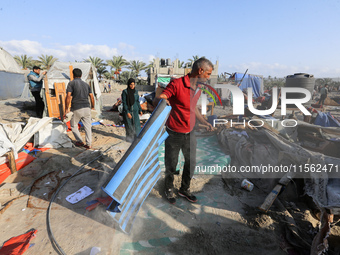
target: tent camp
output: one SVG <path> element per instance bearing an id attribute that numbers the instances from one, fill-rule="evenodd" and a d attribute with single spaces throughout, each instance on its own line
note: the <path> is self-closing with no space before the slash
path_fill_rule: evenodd
<path id="1" fill-rule="evenodd" d="M 97 112 L 97 116 L 101 114 L 102 102 L 101 92 L 98 81 L 95 67 L 90 63 L 66 62 L 55 62 L 51 67 L 47 73 L 47 79 L 48 83 L 46 87 L 45 83 L 43 89 L 43 94 L 46 108 L 45 111 L 45 115 L 52 117 L 51 112 L 57 110 L 59 113 L 60 97 L 61 96 L 63 104 L 65 101 L 65 90 L 72 77 L 72 71 L 74 68 L 78 68 L 82 70 L 82 75 L 81 79 L 90 85 L 92 91 L 94 96 L 95 102 L 95 108 Z M 45 91 L 48 86 L 49 91 Z M 64 85 L 61 84 L 64 83 Z M 55 104 L 52 103 L 55 102 Z"/>
<path id="2" fill-rule="evenodd" d="M 25 76 L 23 72 L 17 63 L 11 55 L 6 51 L 0 47 L 0 100 L 5 100 L 7 99 L 20 97 L 25 86 Z"/>

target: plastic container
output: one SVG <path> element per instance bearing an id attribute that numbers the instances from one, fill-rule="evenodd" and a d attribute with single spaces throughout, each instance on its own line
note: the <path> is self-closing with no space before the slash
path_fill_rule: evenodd
<path id="1" fill-rule="evenodd" d="M 254 187 L 254 184 L 249 181 L 250 180 L 244 179 L 241 184 L 241 187 L 245 189 L 245 190 L 252 191 Z"/>
<path id="2" fill-rule="evenodd" d="M 286 82 L 285 87 L 289 87 L 302 88 L 309 90 L 312 95 L 315 85 L 315 80 L 314 76 L 309 74 L 303 73 L 297 73 L 293 75 L 288 75 L 286 78 Z M 305 95 L 301 93 L 288 93 L 287 96 L 287 98 L 292 99 L 296 99 L 303 98 Z"/>

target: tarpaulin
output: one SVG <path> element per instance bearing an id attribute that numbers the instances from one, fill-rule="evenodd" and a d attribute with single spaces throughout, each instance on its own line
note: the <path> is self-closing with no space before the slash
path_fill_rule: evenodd
<path id="1" fill-rule="evenodd" d="M 169 83 L 171 79 L 170 77 L 159 77 L 157 78 L 158 86 L 159 86 L 163 88 L 165 88 Z"/>
<path id="2" fill-rule="evenodd" d="M 72 143 L 66 133 L 66 129 L 61 121 L 57 120 L 53 120 L 53 118 L 46 117 L 42 118 L 43 119 L 30 117 L 28 121 L 24 128 L 22 128 L 23 123 L 16 123 L 6 124 L 0 123 L 0 164 L 6 163 L 6 158 L 2 156 L 10 150 L 10 148 L 13 148 L 15 158 L 17 158 L 17 154 L 26 144 L 34 135 L 35 146 L 42 147 L 56 148 L 65 147 L 72 147 Z"/>
<path id="3" fill-rule="evenodd" d="M 255 99 L 263 94 L 263 81 L 262 77 L 253 75 L 250 75 L 246 74 L 245 76 L 241 73 L 235 73 L 235 80 L 238 84 L 238 82 L 242 81 L 240 86 L 239 87 L 242 91 L 247 88 L 250 87 L 252 88 Z M 242 77 L 244 76 L 243 80 L 242 79 Z"/>
<path id="4" fill-rule="evenodd" d="M 105 183 L 102 189 L 113 198 L 113 201 L 107 209 L 110 214 L 119 225 L 124 232 L 130 232 L 135 218 L 141 206 L 151 190 L 159 178 L 161 172 L 158 159 L 158 152 L 160 144 L 166 139 L 168 135 L 164 129 L 164 125 L 172 108 L 166 105 L 165 99 L 161 101 L 143 128 L 138 136 L 131 145 L 124 156 L 118 163 L 112 173 L 109 180 Z"/>
<path id="5" fill-rule="evenodd" d="M 315 121 L 314 122 L 315 125 L 319 125 L 325 127 L 340 127 L 340 123 L 329 113 L 319 112 L 319 113 Z"/>
<path id="6" fill-rule="evenodd" d="M 14 237 L 5 242 L 3 246 L 0 250 L 0 254 L 7 255 L 20 255 L 24 253 L 30 246 L 30 240 L 36 236 L 37 230 L 33 230 L 19 236 Z"/>
<path id="7" fill-rule="evenodd" d="M 18 171 L 36 159 L 36 158 L 30 155 L 25 152 L 20 152 L 18 155 L 18 159 L 15 160 L 16 164 L 17 171 Z M 9 167 L 9 162 L 8 162 L 1 165 L 0 166 L 0 185 L 11 173 L 11 171 Z"/>

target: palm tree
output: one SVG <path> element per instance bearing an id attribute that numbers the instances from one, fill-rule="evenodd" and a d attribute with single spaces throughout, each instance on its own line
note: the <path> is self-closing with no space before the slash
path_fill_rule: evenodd
<path id="1" fill-rule="evenodd" d="M 103 75 L 104 75 L 106 78 L 105 73 L 109 73 L 106 69 L 106 67 L 104 66 L 99 66 L 97 69 L 98 78 L 101 79 Z"/>
<path id="2" fill-rule="evenodd" d="M 129 62 L 129 64 L 128 68 L 135 73 L 135 74 L 138 78 L 140 72 L 147 69 L 149 67 L 142 61 L 137 60 L 133 60 Z"/>
<path id="3" fill-rule="evenodd" d="M 32 57 L 27 57 L 26 53 L 25 55 L 21 55 L 20 57 L 16 55 L 15 57 L 14 55 L 14 58 L 18 64 L 23 68 L 21 69 L 27 70 L 27 68 L 29 68 L 33 60 Z"/>
<path id="4" fill-rule="evenodd" d="M 118 71 L 123 67 L 127 65 L 127 61 L 122 57 L 124 56 L 112 56 L 114 57 L 110 60 L 108 60 L 106 61 L 108 66 L 110 66 L 110 70 L 115 69 L 115 71 Z"/>
<path id="5" fill-rule="evenodd" d="M 188 59 L 188 61 L 193 62 L 194 62 L 200 58 L 198 55 L 194 55 L 192 59 Z"/>
<path id="6" fill-rule="evenodd" d="M 182 61 L 178 60 L 178 68 L 182 68 L 184 65 L 184 61 L 180 62 Z"/>
<path id="7" fill-rule="evenodd" d="M 323 81 L 324 85 L 328 84 L 329 85 L 333 83 L 333 80 L 330 78 L 324 78 Z"/>
<path id="8" fill-rule="evenodd" d="M 136 73 L 133 71 L 124 71 L 120 74 L 120 78 L 121 84 L 127 84 L 128 80 L 128 79 L 133 78 L 135 79 L 136 77 Z"/>
<path id="9" fill-rule="evenodd" d="M 198 55 L 194 55 L 192 59 L 188 59 L 188 63 L 187 61 L 186 65 L 187 63 L 189 67 L 192 67 L 193 63 L 200 58 Z"/>
<path id="10" fill-rule="evenodd" d="M 42 67 L 48 70 L 49 70 L 51 66 L 52 66 L 54 62 L 58 60 L 58 59 L 53 57 L 53 55 L 43 55 L 43 54 L 37 58 L 39 58 L 39 63 L 42 64 Z"/>
<path id="11" fill-rule="evenodd" d="M 97 70 L 97 72 L 100 67 L 104 67 L 106 66 L 106 62 L 105 64 L 103 59 L 102 61 L 102 59 L 97 57 L 93 57 L 89 56 L 89 58 L 84 60 L 85 62 L 89 62 L 93 64 Z"/>
<path id="12" fill-rule="evenodd" d="M 154 65 L 155 61 L 154 57 L 153 60 L 148 62 L 150 63 L 146 66 L 145 71 L 148 75 L 150 71 L 150 67 L 151 69 Z"/>
<path id="13" fill-rule="evenodd" d="M 107 70 L 104 74 L 103 72 L 104 77 L 109 80 L 110 79 L 114 76 L 108 71 Z"/>

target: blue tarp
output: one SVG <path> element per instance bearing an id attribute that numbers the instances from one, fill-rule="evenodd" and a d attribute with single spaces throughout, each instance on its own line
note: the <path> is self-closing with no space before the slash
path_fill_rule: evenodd
<path id="1" fill-rule="evenodd" d="M 315 125 L 319 125 L 325 127 L 340 127 L 340 123 L 334 118 L 332 117 L 330 113 L 319 112 L 319 113 L 314 123 Z"/>
<path id="2" fill-rule="evenodd" d="M 262 78 L 258 76 L 250 75 L 246 74 L 245 77 L 243 73 L 235 73 L 235 80 L 237 83 L 241 81 L 242 79 L 242 83 L 241 84 L 239 88 L 243 91 L 243 90 L 249 88 L 247 87 L 251 87 L 253 90 L 254 97 L 256 98 L 262 95 L 263 91 L 261 85 L 262 87 Z M 244 76 L 243 81 L 242 78 L 243 76 Z"/>

